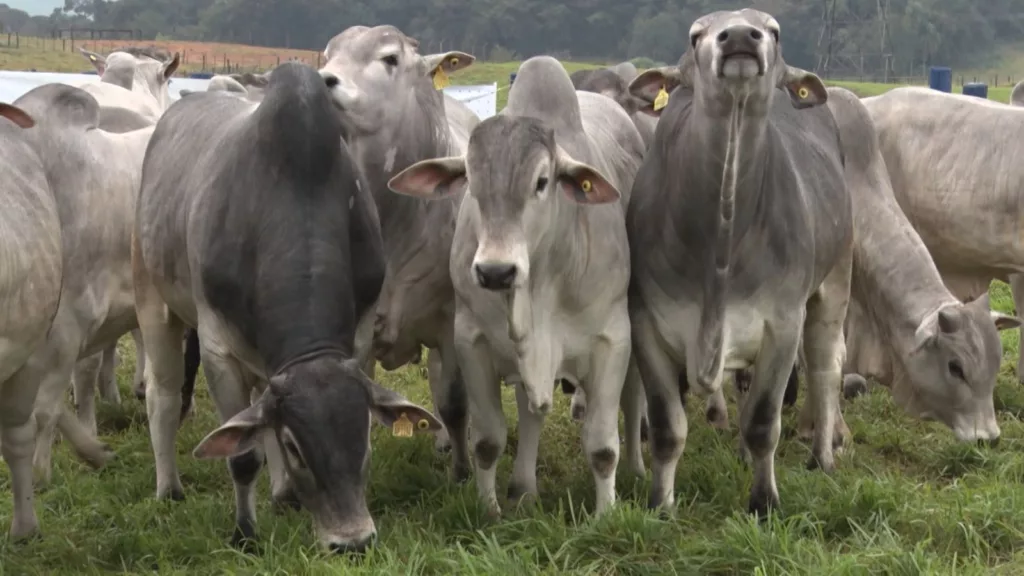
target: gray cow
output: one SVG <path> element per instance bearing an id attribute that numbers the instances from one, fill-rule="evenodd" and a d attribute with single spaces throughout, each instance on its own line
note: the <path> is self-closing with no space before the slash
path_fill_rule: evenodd
<path id="1" fill-rule="evenodd" d="M 628 88 L 630 83 L 637 75 L 637 68 L 630 62 L 624 62 L 612 67 L 600 69 L 582 70 L 575 72 L 570 76 L 576 89 L 603 94 L 619 103 L 628 114 L 634 123 L 642 138 L 645 148 L 649 148 L 652 141 L 657 123 L 657 118 L 639 111 L 645 103 L 630 94 Z"/>
<path id="2" fill-rule="evenodd" d="M 14 103 L 37 119 L 37 125 L 24 134 L 42 160 L 60 212 L 65 263 L 61 302 L 48 342 L 38 350 L 31 364 L 34 374 L 41 382 L 36 404 L 36 418 L 39 430 L 36 443 L 35 466 L 45 482 L 50 478 L 53 435 L 56 425 L 84 459 L 99 467 L 113 455 L 76 419 L 69 420 L 62 404 L 76 364 L 115 345 L 119 337 L 137 327 L 132 289 L 129 246 L 136 198 L 145 148 L 153 127 L 115 135 L 99 128 L 100 107 L 93 97 L 81 89 L 61 84 L 49 84 L 33 89 Z M 81 415 L 94 417 L 89 410 Z"/>
<path id="3" fill-rule="evenodd" d="M 269 78 L 269 73 L 257 74 L 246 72 L 247 73 L 224 75 L 216 75 L 211 78 L 207 87 L 207 92 L 225 92 L 243 97 L 255 102 L 262 101 L 263 93 Z M 190 90 L 181 90 L 179 94 L 183 97 L 196 92 Z"/>
<path id="4" fill-rule="evenodd" d="M 481 498 L 494 514 L 500 511 L 495 491 L 497 461 L 506 446 L 507 427 L 501 405 L 500 380 L 516 385 L 519 420 L 519 445 L 508 497 L 537 494 L 536 463 L 541 424 L 551 407 L 555 380 L 565 378 L 585 390 L 590 402 L 583 428 L 583 443 L 597 486 L 596 512 L 601 513 L 615 502 L 615 472 L 618 459 L 618 406 L 640 396 L 622 392 L 631 354 L 627 301 L 629 254 L 624 215 L 633 178 L 643 156 L 643 143 L 627 115 L 611 99 L 584 92 L 576 93 L 561 63 L 542 55 L 523 62 L 509 94 L 508 106 L 497 116 L 484 120 L 473 130 L 466 155 L 421 161 L 395 176 L 388 185 L 397 192 L 434 200 L 465 192 L 455 232 L 450 270 L 456 293 L 455 339 L 461 368 L 467 378 L 474 431 L 476 475 Z M 644 474 L 639 452 L 639 406 L 626 407 L 628 434 L 633 435 L 631 464 Z M 632 384 L 639 387 L 634 367 Z"/>
<path id="5" fill-rule="evenodd" d="M 422 56 L 417 53 L 418 42 L 391 25 L 371 27 L 352 26 L 331 39 L 325 51 L 327 62 L 320 72 L 334 97 L 352 154 L 368 180 L 378 209 L 385 250 L 387 270 L 373 325 L 373 354 L 385 370 L 392 370 L 419 358 L 422 346 L 430 349 L 430 384 L 435 409 L 446 428 L 436 438 L 439 450 L 452 445 L 453 479 L 460 481 L 469 476 L 467 399 L 454 348 L 454 294 L 448 269 L 457 210 L 462 197 L 460 193 L 435 202 L 392 194 L 387 185 L 390 178 L 417 161 L 465 153 L 470 130 L 480 120 L 463 104 L 436 90 L 431 80 L 439 73 L 450 74 L 471 65 L 475 57 L 458 51 Z"/>
<path id="6" fill-rule="evenodd" d="M 986 293 L 993 278 L 1010 282 L 1017 308 L 1024 302 L 1024 250 L 1018 239 L 1022 231 L 1020 193 L 1024 172 L 1009 143 L 1015 142 L 1024 128 L 1024 112 L 1021 108 L 974 97 L 940 92 L 924 88 L 896 88 L 883 95 L 862 99 L 877 128 L 881 151 L 897 201 L 930 253 L 948 288 L 961 301 L 973 300 Z M 1024 358 L 1018 358 L 1017 377 L 1024 382 Z"/>
<path id="7" fill-rule="evenodd" d="M 631 313 L 634 351 L 647 392 L 654 476 L 650 504 L 654 507 L 673 504 L 675 469 L 686 439 L 687 425 L 679 376 L 681 372 L 706 395 L 720 390 L 723 372 L 753 368 L 752 384 L 740 403 L 741 444 L 754 469 L 749 510 L 762 515 L 779 503 L 773 467 L 784 391 L 803 336 L 811 402 L 816 416 L 812 462 L 827 470 L 834 467 L 832 441 L 843 357 L 842 327 L 850 291 L 853 230 L 849 192 L 845 186 L 838 130 L 827 108 L 825 87 L 815 75 L 786 65 L 781 55 L 779 23 L 767 13 L 748 9 L 735 12 L 716 12 L 698 19 L 690 29 L 691 50 L 684 54 L 678 66 L 645 71 L 631 83 L 631 93 L 653 104 L 663 87 L 672 94 L 660 118 L 655 140 L 637 176 L 627 221 L 632 255 Z"/>
<path id="8" fill-rule="evenodd" d="M 13 505 L 12 538 L 21 539 L 33 534 L 39 529 L 33 499 L 32 461 L 36 428 L 32 416 L 34 402 L 40 383 L 31 362 L 41 360 L 33 354 L 46 340 L 61 297 L 62 269 L 61 230 L 57 206 L 48 184 L 42 161 L 21 134 L 34 126 L 34 119 L 18 107 L 0 103 L 0 271 L 0 294 L 4 295 L 0 307 L 0 435 L 3 444 L 0 450 L 10 469 Z"/>
<path id="9" fill-rule="evenodd" d="M 855 237 L 851 299 L 846 322 L 846 360 L 844 368 L 848 388 L 855 383 L 863 385 L 863 376 L 872 377 L 891 387 L 895 401 L 913 416 L 938 420 L 951 428 L 960 440 L 996 439 L 1000 435 L 993 405 L 993 392 L 1003 352 L 997 330 L 1021 325 L 1018 319 L 989 310 L 987 293 L 967 305 L 960 302 L 943 283 L 930 254 L 897 203 L 878 144 L 878 138 L 867 110 L 854 94 L 842 88 L 828 88 L 828 105 L 839 126 L 853 208 Z M 800 433 L 808 436 L 814 421 L 806 403 Z"/>
<path id="10" fill-rule="evenodd" d="M 1016 84 L 1013 88 L 1011 92 L 1010 99 L 1010 104 L 1016 106 L 1024 106 L 1024 79 Z"/>
<path id="11" fill-rule="evenodd" d="M 364 498 L 370 452 L 371 413 L 384 424 L 407 423 L 410 431 L 432 431 L 442 426 L 429 412 L 366 378 L 353 359 L 356 324 L 376 300 L 384 276 L 382 246 L 374 205 L 357 168 L 341 138 L 341 129 L 330 95 L 317 71 L 299 63 L 285 63 L 274 69 L 261 104 L 210 93 L 195 94 L 173 106 L 159 122 L 146 156 L 132 252 L 137 310 L 149 357 L 146 400 L 156 464 L 158 498 L 184 498 L 174 456 L 184 368 L 180 348 L 185 326 L 197 326 L 205 374 L 223 424 L 194 448 L 195 457 L 227 457 L 236 492 L 236 527 L 232 541 L 238 546 L 255 538 L 255 479 L 266 457 L 283 458 L 301 504 L 312 513 L 320 544 L 333 551 L 359 550 L 371 543 L 376 531 Z M 263 390 L 251 403 L 250 383 Z"/>

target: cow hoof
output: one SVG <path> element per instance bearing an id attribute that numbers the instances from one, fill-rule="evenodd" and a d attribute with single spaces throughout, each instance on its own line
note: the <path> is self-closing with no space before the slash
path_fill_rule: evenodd
<path id="1" fill-rule="evenodd" d="M 507 494 L 507 498 L 510 502 L 515 503 L 535 498 L 537 493 L 536 488 L 532 488 L 530 487 L 512 480 L 508 485 Z"/>
<path id="2" fill-rule="evenodd" d="M 829 457 L 812 455 L 809 459 L 805 467 L 810 471 L 820 470 L 830 476 L 835 470 L 834 459 Z"/>
<path id="3" fill-rule="evenodd" d="M 34 518 L 29 522 L 20 525 L 17 521 L 13 522 L 10 531 L 10 536 L 11 540 L 20 544 L 24 544 L 34 541 L 40 540 L 42 536 L 39 527 L 38 520 Z"/>
<path id="4" fill-rule="evenodd" d="M 868 386 L 866 380 L 861 376 L 857 374 L 847 374 L 843 379 L 843 395 L 846 400 L 851 400 L 868 392 Z"/>
<path id="5" fill-rule="evenodd" d="M 158 499 L 165 499 L 177 502 L 185 501 L 185 495 L 183 489 L 180 487 L 176 487 L 169 490 L 163 495 L 158 495 Z"/>
<path id="6" fill-rule="evenodd" d="M 751 494 L 748 509 L 749 514 L 758 516 L 759 521 L 764 521 L 770 514 L 780 512 L 781 510 L 779 499 L 777 495 L 772 493 L 759 490 L 755 488 Z"/>
<path id="7" fill-rule="evenodd" d="M 247 554 L 254 554 L 258 553 L 258 542 L 254 527 L 250 522 L 243 526 L 236 526 L 232 534 L 231 543 L 232 547 L 238 549 Z"/>

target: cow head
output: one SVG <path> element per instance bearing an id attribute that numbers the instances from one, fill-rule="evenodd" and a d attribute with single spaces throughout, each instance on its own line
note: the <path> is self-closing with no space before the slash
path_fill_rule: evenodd
<path id="1" fill-rule="evenodd" d="M 683 55 L 675 71 L 670 73 L 664 68 L 649 70 L 637 77 L 630 85 L 631 94 L 653 105 L 643 110 L 649 113 L 659 112 L 664 106 L 655 102 L 662 89 L 669 93 L 676 86 L 694 90 L 695 98 L 702 102 L 707 110 L 728 116 L 736 103 L 744 102 L 744 115 L 766 115 L 777 87 L 787 92 L 794 107 L 800 109 L 822 105 L 827 101 L 827 91 L 820 79 L 812 73 L 787 65 L 782 58 L 779 23 L 771 15 L 752 9 L 738 11 L 719 11 L 699 18 L 692 26 L 689 34 L 691 49 Z"/>
<path id="2" fill-rule="evenodd" d="M 418 52 L 418 42 L 393 26 L 383 25 L 375 27 L 352 26 L 336 36 L 329 42 L 324 54 L 328 62 L 319 70 L 331 92 L 349 133 L 376 133 L 384 128 L 389 118 L 401 119 L 399 112 L 408 100 L 433 92 L 432 78 L 441 73 L 447 74 L 466 68 L 474 62 L 474 56 L 461 52 L 451 52 L 423 57 Z"/>
<path id="3" fill-rule="evenodd" d="M 943 307 L 919 328 L 915 345 L 904 365 L 906 372 L 893 381 L 893 397 L 909 414 L 923 419 L 940 421 L 951 428 L 961 441 L 996 440 L 1000 435 L 993 404 L 993 394 L 1003 350 L 997 330 L 1019 327 L 1022 323 L 1018 318 L 990 310 L 987 293 L 972 302 Z"/>
<path id="4" fill-rule="evenodd" d="M 166 110 L 171 102 L 168 87 L 170 79 L 180 64 L 180 56 L 177 52 L 165 60 L 156 58 L 157 54 L 141 49 L 126 49 L 113 52 L 105 57 L 81 48 L 81 53 L 92 63 L 101 77 L 101 81 L 114 84 L 131 91 L 145 95 L 154 99 L 161 110 Z"/>
<path id="5" fill-rule="evenodd" d="M 286 467 L 302 506 L 311 512 L 319 539 L 323 546 L 332 551 L 360 551 L 371 543 L 376 533 L 373 520 L 367 508 L 365 493 L 370 461 L 370 415 L 388 427 L 399 421 L 422 433 L 439 430 L 442 425 L 429 411 L 378 385 L 363 374 L 356 361 L 321 356 L 286 368 L 271 378 L 267 389 L 257 402 L 234 416 L 203 439 L 193 452 L 197 458 L 226 458 L 240 455 L 257 447 L 265 430 L 272 430 L 283 449 Z"/>
<path id="6" fill-rule="evenodd" d="M 609 68 L 592 71 L 578 81 L 577 90 L 586 91 L 602 94 L 616 101 L 626 112 L 632 116 L 644 102 L 638 100 L 629 93 L 627 82 L 621 75 Z"/>
<path id="7" fill-rule="evenodd" d="M 618 201 L 620 193 L 597 169 L 573 159 L 557 145 L 552 130 L 537 119 L 499 115 L 483 120 L 471 133 L 466 158 L 459 157 L 422 161 L 405 169 L 390 180 L 389 186 L 393 191 L 423 198 L 442 197 L 469 185 L 468 195 L 478 206 L 479 216 L 475 223 L 479 245 L 473 261 L 472 275 L 481 287 L 490 290 L 506 290 L 527 285 L 530 272 L 529 254 L 538 242 L 559 232 L 549 229 L 547 216 L 557 211 L 558 191 L 571 201 L 583 204 L 600 204 Z"/>

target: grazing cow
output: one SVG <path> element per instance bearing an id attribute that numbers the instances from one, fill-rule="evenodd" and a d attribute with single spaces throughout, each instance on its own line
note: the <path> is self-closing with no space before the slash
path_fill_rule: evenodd
<path id="1" fill-rule="evenodd" d="M 763 11 L 718 11 L 698 19 L 689 30 L 692 49 L 683 55 L 678 66 L 647 70 L 633 81 L 630 92 L 648 102 L 650 111 L 662 114 L 654 141 L 637 176 L 627 220 L 633 264 L 630 303 L 634 350 L 648 397 L 653 476 L 651 507 L 673 504 L 675 469 L 686 439 L 687 425 L 683 404 L 687 383 L 696 383 L 706 395 L 720 390 L 723 372 L 752 368 L 752 381 L 740 404 L 741 447 L 755 469 L 748 510 L 762 515 L 779 504 L 773 459 L 779 437 L 782 399 L 802 338 L 811 401 L 822 421 L 816 422 L 812 462 L 827 470 L 833 467 L 834 397 L 840 388 L 843 353 L 842 325 L 849 299 L 853 233 L 850 198 L 845 182 L 838 130 L 825 104 L 827 92 L 817 75 L 786 65 L 781 54 L 779 22 Z M 664 110 L 657 95 L 664 89 L 672 93 Z"/>
<path id="2" fill-rule="evenodd" d="M 908 87 L 895 89 L 883 95 L 862 99 L 878 131 L 879 145 L 892 185 L 896 201 L 926 246 L 947 287 L 961 302 L 973 300 L 986 293 L 993 278 L 1009 282 L 1018 308 L 1024 303 L 1024 250 L 1019 240 L 1022 229 L 1019 187 L 1024 180 L 1024 171 L 1006 144 L 1015 140 L 1024 128 L 1024 109 L 974 97 Z M 1024 358 L 1023 354 L 1017 364 L 1018 378 L 1024 382 Z"/>
<path id="3" fill-rule="evenodd" d="M 14 103 L 37 120 L 34 128 L 24 131 L 25 138 L 41 158 L 60 213 L 64 259 L 61 303 L 46 343 L 38 349 L 26 368 L 26 375 L 41 382 L 36 404 L 36 418 L 39 430 L 36 442 L 35 467 L 45 482 L 50 479 L 52 446 L 55 425 L 85 461 L 101 467 L 113 454 L 88 431 L 95 428 L 94 411 L 84 409 L 80 414 L 85 427 L 64 408 L 63 398 L 69 386 L 75 364 L 114 345 L 119 337 L 137 327 L 131 278 L 130 238 L 145 148 L 154 128 L 150 127 L 117 135 L 98 128 L 100 105 L 85 90 L 57 83 L 36 87 Z"/>
<path id="4" fill-rule="evenodd" d="M 417 161 L 465 153 L 469 132 L 479 120 L 465 105 L 435 89 L 447 75 L 471 65 L 475 57 L 458 51 L 422 56 L 417 53 L 418 42 L 391 25 L 371 27 L 353 26 L 332 38 L 325 51 L 327 62 L 320 72 L 333 95 L 352 155 L 368 180 L 379 213 L 387 270 L 375 317 L 372 352 L 385 370 L 393 370 L 419 357 L 422 346 L 430 348 L 430 384 L 435 410 L 446 428 L 437 435 L 437 449 L 452 448 L 452 478 L 460 482 L 469 476 L 468 427 L 466 394 L 454 347 L 454 295 L 449 270 L 452 237 L 461 194 L 455 194 L 436 202 L 397 195 L 388 190 L 388 179 Z"/>
<path id="5" fill-rule="evenodd" d="M 599 69 L 576 71 L 571 77 L 574 87 L 578 90 L 599 93 L 611 98 L 622 106 L 630 116 L 641 136 L 646 149 L 651 144 L 657 123 L 657 118 L 639 111 L 645 103 L 631 95 L 628 90 L 629 83 L 637 76 L 636 66 L 629 62 L 624 62 L 614 67 Z"/>
<path id="6" fill-rule="evenodd" d="M 364 499 L 370 451 L 370 414 L 397 431 L 430 431 L 442 426 L 429 412 L 366 378 L 353 357 L 356 323 L 376 301 L 384 274 L 382 246 L 374 205 L 341 138 L 341 128 L 330 95 L 317 71 L 299 63 L 285 63 L 274 69 L 261 104 L 205 93 L 195 94 L 173 106 L 159 122 L 146 155 L 132 251 L 138 316 L 147 348 L 147 409 L 156 461 L 158 498 L 184 498 L 174 456 L 183 376 L 180 347 L 185 326 L 197 326 L 205 373 L 223 425 L 206 436 L 193 452 L 197 458 L 227 457 L 236 492 L 236 527 L 232 541 L 237 545 L 255 539 L 255 481 L 266 454 L 280 449 L 301 504 L 312 513 L 320 544 L 334 551 L 360 550 L 371 542 L 376 530 Z M 251 401 L 250 382 L 263 394 Z"/>
<path id="7" fill-rule="evenodd" d="M 450 270 L 456 293 L 455 339 L 461 368 L 467 378 L 474 431 L 476 475 L 481 499 L 497 514 L 500 510 L 495 491 L 497 461 L 506 446 L 507 428 L 500 399 L 500 379 L 516 385 L 519 419 L 519 444 L 508 498 L 537 494 L 536 463 L 541 425 L 551 406 L 555 381 L 563 378 L 586 390 L 589 403 L 583 428 L 583 443 L 597 486 L 596 512 L 600 513 L 615 502 L 615 471 L 618 459 L 618 405 L 639 397 L 622 391 L 631 355 L 627 301 L 629 254 L 624 215 L 634 175 L 643 157 L 643 143 L 627 115 L 610 99 L 574 90 L 568 75 L 558 60 L 543 55 L 527 60 L 520 67 L 505 110 L 475 126 L 465 155 L 422 161 L 397 174 L 388 185 L 395 191 L 434 200 L 466 191 L 455 232 Z M 633 434 L 631 464 L 644 474 L 639 452 L 639 410 L 626 408 L 628 434 Z"/>
<path id="8" fill-rule="evenodd" d="M 927 249 L 896 202 L 879 146 L 873 123 L 864 104 L 844 88 L 828 88 L 828 105 L 839 127 L 845 160 L 846 179 L 852 199 L 855 236 L 851 298 L 846 323 L 846 388 L 864 385 L 863 376 L 873 377 L 891 387 L 896 402 L 913 416 L 938 420 L 950 427 L 961 441 L 994 440 L 1000 435 L 993 405 L 993 392 L 1003 353 L 997 330 L 1020 325 L 1019 319 L 988 310 L 988 293 L 964 305 L 946 288 Z M 801 419 L 801 433 L 808 436 L 814 420 L 807 403 Z"/>
<path id="9" fill-rule="evenodd" d="M 84 84 L 81 88 L 95 97 L 101 106 L 127 108 L 155 122 L 170 105 L 171 101 L 168 89 L 168 81 L 180 64 L 180 58 L 178 52 L 166 60 L 154 58 L 160 54 L 142 50 L 121 49 L 104 56 L 80 48 L 81 53 L 93 64 L 100 76 L 100 82 Z"/>
<path id="10" fill-rule="evenodd" d="M 34 119 L 18 107 L 0 103 L 0 264 L 0 371 L 0 451 L 10 470 L 13 513 L 11 537 L 20 539 L 35 533 L 39 527 L 33 501 L 32 460 L 36 428 L 32 415 L 34 402 L 40 382 L 37 369 L 30 364 L 42 360 L 33 353 L 45 343 L 60 301 L 62 278 L 61 228 L 57 205 L 51 192 L 41 159 L 26 141 L 21 132 L 34 127 Z"/>

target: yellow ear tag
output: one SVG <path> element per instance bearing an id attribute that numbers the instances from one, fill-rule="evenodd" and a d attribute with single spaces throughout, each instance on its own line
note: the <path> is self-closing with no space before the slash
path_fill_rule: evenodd
<path id="1" fill-rule="evenodd" d="M 397 420 L 393 424 L 393 435 L 397 437 L 411 437 L 413 434 L 413 427 L 412 423 L 408 418 L 407 414 L 403 412 Z"/>
<path id="2" fill-rule="evenodd" d="M 449 85 L 449 79 L 442 65 L 440 65 L 435 69 L 435 73 L 433 77 L 433 85 L 436 90 L 440 90 L 444 88 Z"/>
<path id="3" fill-rule="evenodd" d="M 422 431 L 423 431 L 427 430 L 430 426 L 430 425 L 429 421 L 425 418 L 421 418 L 417 423 L 417 428 Z"/>
<path id="4" fill-rule="evenodd" d="M 581 183 L 581 189 L 582 189 L 584 193 L 588 193 L 592 190 L 592 185 L 590 181 L 588 180 L 583 180 Z"/>
<path id="5" fill-rule="evenodd" d="M 809 96 L 809 90 L 805 87 L 800 87 L 798 91 L 798 96 L 801 100 L 803 99 L 807 99 Z"/>
<path id="6" fill-rule="evenodd" d="M 653 105 L 653 110 L 657 111 L 665 107 L 668 103 L 669 95 L 664 86 L 662 87 L 655 97 Z"/>
<path id="7" fill-rule="evenodd" d="M 89 55 L 89 60 L 95 62 L 97 59 L 95 55 Z"/>

